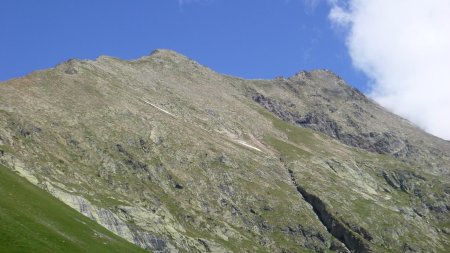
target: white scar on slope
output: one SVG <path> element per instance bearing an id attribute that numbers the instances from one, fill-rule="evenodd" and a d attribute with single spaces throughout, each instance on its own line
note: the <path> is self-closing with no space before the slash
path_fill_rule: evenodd
<path id="1" fill-rule="evenodd" d="M 258 151 L 261 152 L 262 152 L 262 150 L 253 146 L 252 146 L 241 140 L 237 140 L 238 143 L 242 145 Z"/>
<path id="2" fill-rule="evenodd" d="M 152 103 L 146 100 L 141 100 L 144 102 L 161 111 L 173 117 L 177 117 L 175 115 L 171 113 L 166 110 L 159 107 Z M 241 140 L 234 140 L 238 143 L 244 146 L 255 150 L 260 152 L 264 152 L 262 150 L 258 148 L 248 144 L 245 142 Z"/>
<path id="3" fill-rule="evenodd" d="M 141 100 L 144 102 L 161 111 L 173 117 L 177 117 L 175 115 L 169 112 L 168 111 L 161 108 L 152 103 L 151 103 L 146 100 Z"/>

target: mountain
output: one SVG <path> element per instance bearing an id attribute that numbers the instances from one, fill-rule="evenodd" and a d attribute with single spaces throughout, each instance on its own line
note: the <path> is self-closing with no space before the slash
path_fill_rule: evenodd
<path id="1" fill-rule="evenodd" d="M 169 50 L 157 50 L 150 55 L 131 61 L 104 56 L 94 60 L 70 60 L 48 70 L 40 71 L 0 84 L 0 163 L 121 237 L 149 251 L 162 252 L 446 252 L 450 246 L 450 143 L 428 134 L 409 122 L 389 112 L 327 70 L 303 71 L 289 78 L 278 78 L 271 80 L 246 80 L 217 73 L 188 58 Z"/>

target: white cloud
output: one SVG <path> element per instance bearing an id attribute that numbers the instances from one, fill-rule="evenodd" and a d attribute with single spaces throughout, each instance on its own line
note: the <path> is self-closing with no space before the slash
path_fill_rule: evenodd
<path id="1" fill-rule="evenodd" d="M 333 7 L 330 12 L 329 17 L 335 24 L 342 26 L 346 26 L 350 24 L 351 22 L 351 15 L 341 7 L 336 5 L 336 6 Z"/>
<path id="2" fill-rule="evenodd" d="M 450 140 L 450 0 L 352 0 L 346 1 L 328 0 L 332 6 L 329 17 L 333 24 L 348 27 L 347 43 L 348 49 L 355 66 L 365 72 L 372 80 L 373 84 L 370 96 L 384 106 L 410 120 L 436 136 Z"/>
<path id="3" fill-rule="evenodd" d="M 319 4 L 320 4 L 321 0 L 303 0 L 304 2 L 305 7 L 306 7 L 305 11 L 308 13 L 313 13 Z"/>

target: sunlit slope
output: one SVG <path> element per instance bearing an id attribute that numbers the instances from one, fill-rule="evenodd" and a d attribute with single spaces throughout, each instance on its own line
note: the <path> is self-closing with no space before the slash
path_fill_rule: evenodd
<path id="1" fill-rule="evenodd" d="M 324 70 L 301 72 L 292 77 L 269 80 L 246 80 L 219 74 L 173 51 L 159 50 L 151 55 L 132 61 L 100 56 L 96 61 L 71 60 L 52 69 L 36 72 L 22 78 L 0 83 L 0 164 L 19 172 L 33 183 L 116 234 L 144 248 L 159 252 L 446 252 L 450 245 L 450 143 L 431 136 L 376 104 L 332 73 Z"/>

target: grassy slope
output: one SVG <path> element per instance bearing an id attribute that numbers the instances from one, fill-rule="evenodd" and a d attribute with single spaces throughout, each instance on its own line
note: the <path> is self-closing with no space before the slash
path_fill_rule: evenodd
<path id="1" fill-rule="evenodd" d="M 118 237 L 64 204 L 50 195 L 4 167 L 0 165 L 0 252 L 123 252 L 145 252 L 144 250 Z"/>

